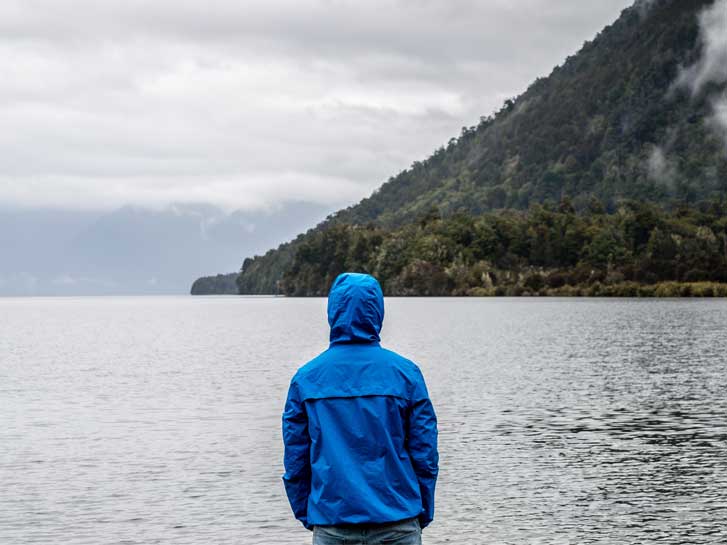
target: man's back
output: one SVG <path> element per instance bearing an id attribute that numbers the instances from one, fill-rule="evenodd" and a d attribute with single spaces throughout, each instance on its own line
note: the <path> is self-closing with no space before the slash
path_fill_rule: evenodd
<path id="1" fill-rule="evenodd" d="M 421 372 L 413 362 L 380 347 L 378 336 L 383 319 L 383 296 L 376 280 L 367 275 L 345 274 L 338 277 L 329 294 L 328 316 L 331 327 L 330 348 L 300 369 L 291 382 L 283 420 L 286 472 L 284 480 L 291 505 L 296 516 L 307 528 L 352 525 L 373 526 L 416 518 L 423 528 L 433 519 L 434 490 L 438 468 L 436 420 Z"/>

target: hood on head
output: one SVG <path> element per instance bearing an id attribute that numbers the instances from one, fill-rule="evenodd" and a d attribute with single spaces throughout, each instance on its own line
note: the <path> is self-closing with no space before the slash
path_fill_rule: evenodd
<path id="1" fill-rule="evenodd" d="M 377 280 L 368 274 L 352 273 L 343 273 L 336 278 L 330 290 L 328 297 L 328 321 L 331 328 L 330 335 L 330 343 L 352 343 L 379 342 L 384 313 L 383 293 Z"/>

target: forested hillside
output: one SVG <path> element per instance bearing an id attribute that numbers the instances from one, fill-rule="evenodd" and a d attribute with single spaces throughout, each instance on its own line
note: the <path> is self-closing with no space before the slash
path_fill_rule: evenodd
<path id="1" fill-rule="evenodd" d="M 190 291 L 191 295 L 229 294 L 234 294 L 238 292 L 236 282 L 238 273 L 229 273 L 227 274 L 219 274 L 212 276 L 199 277 L 193 284 Z"/>
<path id="2" fill-rule="evenodd" d="M 313 233 L 301 242 L 291 264 L 277 285 L 277 291 L 287 295 L 325 295 L 333 279 L 342 272 L 351 270 L 371 273 L 377 277 L 386 293 L 392 295 L 524 295 L 727 296 L 727 203 L 684 207 L 666 213 L 657 206 L 630 201 L 622 203 L 614 214 L 607 214 L 597 200 L 592 201 L 591 208 L 578 214 L 567 199 L 557 207 L 534 205 L 528 212 L 504 211 L 476 216 L 461 213 L 443 219 L 432 213 L 415 222 L 393 230 L 372 225 L 364 226 L 340 224 Z"/>
<path id="3" fill-rule="evenodd" d="M 670 203 L 676 200 L 693 202 L 724 192 L 727 187 L 727 162 L 723 142 L 710 125 L 713 94 L 704 89 L 693 96 L 688 85 L 678 85 L 685 66 L 696 65 L 702 53 L 698 14 L 711 0 L 656 0 L 627 9 L 619 19 L 545 78 L 535 81 L 525 93 L 510 101 L 495 115 L 484 118 L 475 126 L 463 128 L 460 136 L 434 152 L 429 158 L 392 178 L 369 198 L 337 214 L 336 220 L 345 223 L 376 222 L 383 225 L 404 225 L 435 205 L 444 215 L 464 211 L 476 214 L 499 208 L 525 209 L 531 204 L 568 195 L 579 210 L 595 195 L 612 210 L 620 197 Z"/>
<path id="4" fill-rule="evenodd" d="M 418 236 L 410 234 L 428 217 L 441 217 L 441 225 L 466 225 L 474 230 L 466 236 L 475 237 L 476 225 L 508 218 L 522 226 L 537 220 L 543 209 L 533 205 L 545 204 L 552 209 L 562 202 L 574 210 L 571 218 L 579 218 L 596 204 L 613 218 L 599 221 L 610 226 L 605 232 L 616 230 L 626 201 L 653 202 L 668 211 L 718 201 L 727 193 L 727 120 L 717 101 L 723 95 L 727 78 L 704 73 L 703 65 L 713 65 L 707 32 L 704 9 L 715 9 L 712 0 L 641 0 L 548 76 L 537 80 L 521 95 L 505 102 L 500 112 L 481 119 L 423 161 L 417 161 L 358 204 L 337 213 L 316 228 L 264 256 L 246 259 L 237 283 L 241 293 L 323 293 L 334 269 L 355 268 L 393 277 L 373 266 L 370 257 L 392 251 L 386 245 L 399 244 L 398 252 L 447 269 L 446 263 L 411 253 Z M 330 254 L 341 246 L 333 242 L 347 233 L 371 233 L 356 239 L 356 247 L 346 250 L 370 260 Z M 518 257 L 517 263 L 495 259 L 498 269 L 547 266 L 521 253 L 507 251 Z M 306 253 L 321 240 L 329 241 L 316 270 Z M 393 283 L 384 288 L 393 293 L 427 293 L 432 290 Z M 589 262 L 575 253 L 565 262 L 551 263 L 559 269 Z M 643 251 L 652 233 L 647 231 L 639 245 L 629 247 L 631 259 Z M 489 214 L 504 209 L 531 211 L 527 214 Z M 633 276 L 635 281 L 650 282 L 665 276 Z M 447 288 L 436 293 L 459 291 L 451 277 Z M 591 234 L 595 227 L 589 224 L 580 235 Z M 684 280 L 684 275 L 673 273 L 669 280 Z M 493 255 L 481 254 L 478 259 L 493 261 Z M 457 255 L 455 247 L 447 249 L 447 255 Z M 668 212 L 663 221 L 672 222 Z M 469 282 L 467 289 L 478 287 Z"/>

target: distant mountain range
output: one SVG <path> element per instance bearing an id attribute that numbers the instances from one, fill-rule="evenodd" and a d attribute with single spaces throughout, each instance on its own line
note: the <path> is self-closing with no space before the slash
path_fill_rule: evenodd
<path id="1" fill-rule="evenodd" d="M 240 293 L 280 293 L 282 279 L 291 269 L 299 251 L 327 230 L 346 225 L 395 229 L 418 222 L 424 217 L 464 214 L 476 216 L 504 209 L 525 210 L 537 203 L 555 203 L 566 199 L 576 212 L 588 209 L 596 201 L 608 212 L 614 212 L 624 200 L 656 203 L 665 208 L 723 198 L 727 193 L 727 49 L 724 44 L 726 0 L 639 0 L 610 25 L 545 78 L 539 78 L 521 95 L 505 102 L 500 111 L 467 128 L 433 154 L 390 179 L 366 199 L 333 215 L 326 222 L 261 256 L 246 260 L 237 282 Z M 318 274 L 323 276 L 313 284 L 325 284 L 346 258 L 332 256 Z M 231 287 L 229 279 L 218 286 Z"/>
<path id="2" fill-rule="evenodd" d="M 0 210 L 0 295 L 168 294 L 188 294 L 191 280 L 203 274 L 215 271 L 239 271 L 242 256 L 255 254 L 324 219 L 329 210 L 322 206 L 305 203 L 289 203 L 269 212 L 236 211 L 229 213 L 210 205 L 174 205 L 158 210 L 127 206 L 106 213 L 47 210 Z"/>

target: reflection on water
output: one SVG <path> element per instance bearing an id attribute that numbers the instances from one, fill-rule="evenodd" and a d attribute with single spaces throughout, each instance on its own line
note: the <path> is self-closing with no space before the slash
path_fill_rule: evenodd
<path id="1" fill-rule="evenodd" d="M 487 543 L 727 543 L 727 378 L 726 301 L 388 299 L 383 343 L 416 359 L 424 371 L 440 419 L 441 471 L 435 523 L 425 531 L 426 543 L 482 544 Z M 116 298 L 0 300 L 0 544 L 212 543 L 309 544 L 310 534 L 291 519 L 281 481 L 280 415 L 288 381 L 297 366 L 324 348 L 327 335 L 323 300 L 261 298 Z"/>

